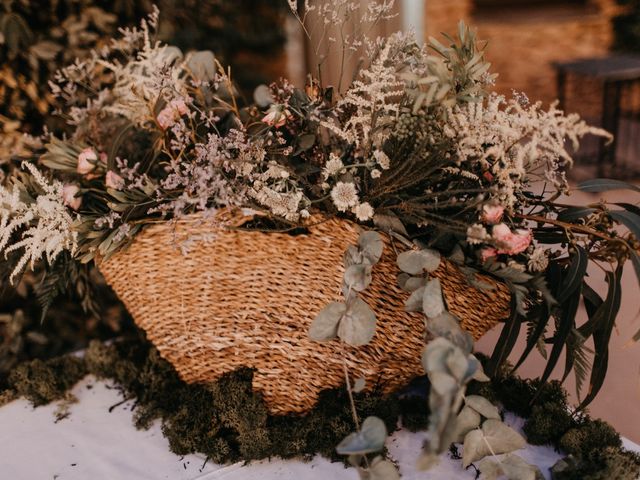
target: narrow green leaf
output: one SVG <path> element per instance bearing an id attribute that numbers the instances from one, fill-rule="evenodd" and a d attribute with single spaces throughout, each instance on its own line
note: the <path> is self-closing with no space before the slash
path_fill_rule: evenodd
<path id="1" fill-rule="evenodd" d="M 511 301 L 511 316 L 505 323 L 502 329 L 501 333 L 487 366 L 487 374 L 491 377 L 495 376 L 499 368 L 508 357 L 514 346 L 519 334 L 522 318 L 518 313 L 516 306 L 516 296 L 512 294 Z"/>
<path id="2" fill-rule="evenodd" d="M 596 396 L 603 384 L 608 365 L 608 347 L 615 320 L 620 307 L 621 297 L 621 286 L 622 266 L 618 266 L 615 272 L 607 272 L 607 279 L 609 283 L 609 287 L 606 299 L 594 315 L 598 317 L 598 324 L 593 333 L 594 351 L 594 360 L 591 375 L 588 394 L 577 408 L 582 409 L 589 405 Z"/>
<path id="3" fill-rule="evenodd" d="M 600 192 L 615 190 L 628 189 L 640 192 L 640 187 L 619 180 L 599 178 L 597 179 L 588 180 L 578 184 L 577 188 L 582 191 L 595 193 Z"/>
<path id="4" fill-rule="evenodd" d="M 637 239 L 640 239 L 640 216 L 633 213 L 625 210 L 621 211 L 615 210 L 617 211 L 610 211 L 609 214 L 612 218 L 627 227 L 633 234 Z"/>
<path id="5" fill-rule="evenodd" d="M 594 208 L 584 207 L 571 207 L 566 209 L 559 213 L 557 219 L 564 222 L 569 222 L 574 221 L 578 219 L 583 218 L 596 211 Z"/>
<path id="6" fill-rule="evenodd" d="M 563 279 L 563 281 L 556 296 L 558 303 L 562 303 L 574 293 L 581 284 L 586 273 L 588 262 L 588 256 L 585 250 L 581 246 L 576 246 L 576 251 L 572 256 L 571 262 Z"/>

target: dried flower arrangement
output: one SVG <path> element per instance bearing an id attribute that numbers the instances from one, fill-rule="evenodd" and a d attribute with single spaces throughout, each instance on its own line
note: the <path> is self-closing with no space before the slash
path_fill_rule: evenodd
<path id="1" fill-rule="evenodd" d="M 43 149 L 0 189 L 0 248 L 11 262 L 10 281 L 40 261 L 53 270 L 72 262 L 101 261 L 119 253 L 149 224 L 175 221 L 193 214 L 214 224 L 223 209 L 244 209 L 261 215 L 253 228 L 291 232 L 321 215 L 350 219 L 378 232 L 365 232 L 345 254 L 344 301 L 330 303 L 311 324 L 310 338 L 323 342 L 338 337 L 349 345 L 366 345 L 375 334 L 375 314 L 358 293 L 366 289 L 383 248 L 382 234 L 411 249 L 397 256 L 400 286 L 411 293 L 406 310 L 423 312 L 430 338 L 421 360 L 430 380 L 430 442 L 419 461 L 427 469 L 452 442 L 463 441 L 465 465 L 502 452 L 508 456 L 482 460 L 483 470 L 516 478 L 533 478 L 536 470 L 511 453 L 522 446 L 523 438 L 503 423 L 496 407 L 482 397 L 464 394 L 469 381 L 488 379 L 472 353 L 473 341 L 447 309 L 438 279 L 429 277 L 445 256 L 461 268 L 478 288 L 490 289 L 474 278 L 479 271 L 506 283 L 512 294 L 512 311 L 487 367 L 492 376 L 507 358 L 524 323 L 528 327 L 527 348 L 519 363 L 536 347 L 544 354 L 548 325 L 553 318 L 555 331 L 542 382 L 547 380 L 566 346 L 565 377 L 574 369 L 580 386 L 590 365 L 584 343 L 592 337 L 595 347 L 589 390 L 580 407 L 587 406 L 601 387 L 607 367 L 607 346 L 620 304 L 620 279 L 623 265 L 630 258 L 640 278 L 640 213 L 634 204 L 573 206 L 558 201 L 569 189 L 566 173 L 572 164 L 570 152 L 584 135 L 609 135 L 552 106 L 547 111 L 520 94 L 509 98 L 489 92 L 494 78 L 472 31 L 461 23 L 457 39 L 447 37 L 447 46 L 431 39 L 432 52 L 405 34 L 365 42 L 360 35 L 339 38 L 344 56 L 364 50 L 367 60 L 344 91 L 311 79 L 303 92 L 284 80 L 255 90 L 253 105 L 240 103 L 231 75 L 208 51 L 187 53 L 153 40 L 159 12 L 155 9 L 149 18 L 85 60 L 61 69 L 51 81 L 52 93 L 67 105 L 63 113 L 73 132 L 68 138 L 43 137 Z M 358 17 L 363 31 L 390 15 L 393 1 L 370 2 L 366 9 L 346 0 L 332 0 L 320 6 L 289 4 L 308 35 L 319 29 L 331 38 L 330 29 Z M 395 478 L 395 466 L 382 458 L 367 456 L 383 450 L 386 433 L 385 423 L 373 416 L 360 422 L 354 407 L 356 430 L 337 447 L 366 478 Z M 602 268 L 610 288 L 604 300 L 584 281 L 589 261 Z M 638 187 L 610 180 L 591 180 L 580 187 L 588 191 Z M 85 90 L 104 71 L 114 76 L 113 85 L 97 90 Z M 590 319 L 578 327 L 575 314 L 582 298 Z M 360 378 L 352 383 L 346 371 L 348 395 L 363 388 Z M 306 14 L 318 8 L 316 25 Z"/>

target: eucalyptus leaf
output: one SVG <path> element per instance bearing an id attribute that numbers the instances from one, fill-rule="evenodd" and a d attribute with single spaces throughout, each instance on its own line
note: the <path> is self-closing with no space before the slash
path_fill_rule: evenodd
<path id="1" fill-rule="evenodd" d="M 488 419 L 492 419 L 501 420 L 501 417 L 498 408 L 490 402 L 485 398 L 481 396 L 477 395 L 470 395 L 465 397 L 465 405 L 470 408 L 471 408 L 480 414 L 484 417 Z"/>
<path id="2" fill-rule="evenodd" d="M 214 79 L 216 71 L 215 55 L 211 51 L 205 50 L 207 51 L 200 51 L 192 53 L 189 57 L 187 62 L 187 66 L 197 80 L 204 81 L 210 81 Z"/>
<path id="3" fill-rule="evenodd" d="M 384 231 L 394 231 L 403 235 L 407 236 L 409 235 L 401 220 L 396 216 L 392 214 L 374 214 L 373 221 L 375 226 Z"/>
<path id="4" fill-rule="evenodd" d="M 376 320 L 375 314 L 364 300 L 358 297 L 353 300 L 349 305 L 338 326 L 337 333 L 338 337 L 347 343 L 353 346 L 360 346 L 368 344 L 373 337 L 375 332 Z"/>
<path id="5" fill-rule="evenodd" d="M 445 310 L 445 306 L 440 281 L 440 280 L 436 278 L 428 281 L 424 288 L 422 302 L 423 300 L 422 309 L 426 316 L 430 318 L 440 316 Z"/>
<path id="6" fill-rule="evenodd" d="M 478 467 L 485 479 L 490 480 L 497 480 L 502 474 L 509 480 L 530 480 L 543 479 L 544 477 L 537 467 L 529 464 L 520 457 L 513 454 L 508 454 L 498 459 L 491 458 L 487 457 L 478 464 Z"/>
<path id="7" fill-rule="evenodd" d="M 365 378 L 359 377 L 361 378 L 356 379 L 353 385 L 352 390 L 354 393 L 358 393 L 365 389 L 366 382 Z"/>
<path id="8" fill-rule="evenodd" d="M 430 249 L 425 249 L 421 250 L 410 250 L 399 254 L 397 258 L 398 267 L 405 272 L 412 275 L 416 275 L 424 273 L 425 271 L 432 272 L 436 270 L 440 264 L 441 257 L 438 251 Z"/>
<path id="9" fill-rule="evenodd" d="M 358 239 L 358 245 L 364 257 L 368 259 L 372 265 L 377 263 L 380 259 L 382 255 L 384 247 L 384 243 L 380 234 L 373 231 L 368 231 L 361 233 Z"/>
<path id="10" fill-rule="evenodd" d="M 426 279 L 422 277 L 409 277 L 405 283 L 404 289 L 407 291 L 413 292 L 414 291 L 421 287 L 425 286 L 427 283 L 427 279 Z"/>
<path id="11" fill-rule="evenodd" d="M 421 287 L 413 291 L 409 297 L 405 302 L 405 310 L 408 312 L 418 312 L 422 311 L 424 291 L 425 287 Z"/>
<path id="12" fill-rule="evenodd" d="M 338 332 L 338 326 L 347 309 L 346 305 L 341 302 L 331 302 L 325 307 L 324 307 L 312 322 L 309 331 L 309 337 L 315 341 L 325 341 L 334 339 Z"/>
<path id="13" fill-rule="evenodd" d="M 380 451 L 384 446 L 387 435 L 387 430 L 383 421 L 376 416 L 370 416 L 365 419 L 361 426 L 360 430 L 349 435 L 340 442 L 336 448 L 337 453 L 343 455 L 365 454 Z"/>
<path id="14" fill-rule="evenodd" d="M 372 281 L 372 269 L 371 265 L 359 264 L 355 264 L 347 268 L 344 275 L 344 282 L 346 286 L 358 292 L 366 289 Z"/>
<path id="15" fill-rule="evenodd" d="M 451 375 L 447 373 L 440 371 L 433 371 L 428 374 L 431 387 L 434 391 L 440 395 L 446 395 L 451 393 L 457 390 L 458 386 L 458 381 Z"/>
<path id="16" fill-rule="evenodd" d="M 274 99 L 270 89 L 267 85 L 261 84 L 256 87 L 253 93 L 253 99 L 257 106 L 264 109 L 274 103 Z"/>

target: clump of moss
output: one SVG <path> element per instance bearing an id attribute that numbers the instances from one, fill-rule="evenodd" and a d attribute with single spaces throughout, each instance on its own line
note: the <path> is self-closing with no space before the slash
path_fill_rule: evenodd
<path id="1" fill-rule="evenodd" d="M 621 448 L 622 444 L 619 434 L 607 423 L 598 419 L 594 420 L 589 419 L 588 421 L 583 421 L 580 426 L 568 430 L 562 436 L 559 441 L 559 447 L 564 451 L 570 454 L 579 455 L 587 455 L 593 451 L 607 447 Z"/>
<path id="2" fill-rule="evenodd" d="M 38 359 L 18 365 L 11 373 L 8 380 L 9 386 L 15 392 L 16 396 L 24 396 L 36 406 L 46 404 L 64 398 L 69 389 L 87 374 L 83 359 L 72 356 L 65 356 L 45 361 Z"/>
<path id="3" fill-rule="evenodd" d="M 555 443 L 570 429 L 575 425 L 575 421 L 571 416 L 565 404 L 561 403 L 546 403 L 533 406 L 531 415 L 525 423 L 523 430 L 529 443 L 536 445 L 542 445 Z"/>
<path id="4" fill-rule="evenodd" d="M 640 457 L 637 453 L 624 450 L 614 447 L 605 447 L 607 448 L 592 450 L 588 455 L 576 457 L 572 455 L 558 462 L 552 469 L 552 480 L 636 480 L 640 474 Z"/>

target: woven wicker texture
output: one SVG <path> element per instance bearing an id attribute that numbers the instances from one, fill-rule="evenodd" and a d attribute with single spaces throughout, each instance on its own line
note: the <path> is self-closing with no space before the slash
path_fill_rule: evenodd
<path id="1" fill-rule="evenodd" d="M 356 349 L 338 341 L 319 343 L 311 341 L 306 333 L 315 316 L 328 302 L 341 299 L 340 287 L 344 270 L 342 256 L 347 246 L 356 242 L 360 229 L 350 222 L 334 219 L 309 227 L 309 234 L 298 235 L 227 229 L 194 216 L 176 223 L 152 225 L 138 235 L 130 246 L 99 265 L 101 272 L 164 358 L 171 362 L 186 382 L 211 381 L 241 366 L 254 367 L 253 389 L 261 392 L 270 411 L 277 414 L 307 411 L 313 407 L 321 390 L 344 385 L 344 361 L 352 378 L 364 377 L 368 387 L 390 392 L 423 372 L 419 358 L 424 345 L 425 328 L 422 315 L 404 313 L 404 302 L 409 295 L 396 286 L 397 269 L 393 253 L 387 243 L 381 262 L 374 267 L 373 280 L 363 297 L 377 314 L 376 334 L 369 345 Z M 509 292 L 499 283 L 493 291 L 481 291 L 469 286 L 455 265 L 444 260 L 434 275 L 440 279 L 449 310 L 460 317 L 464 328 L 478 338 L 509 314 Z"/>

